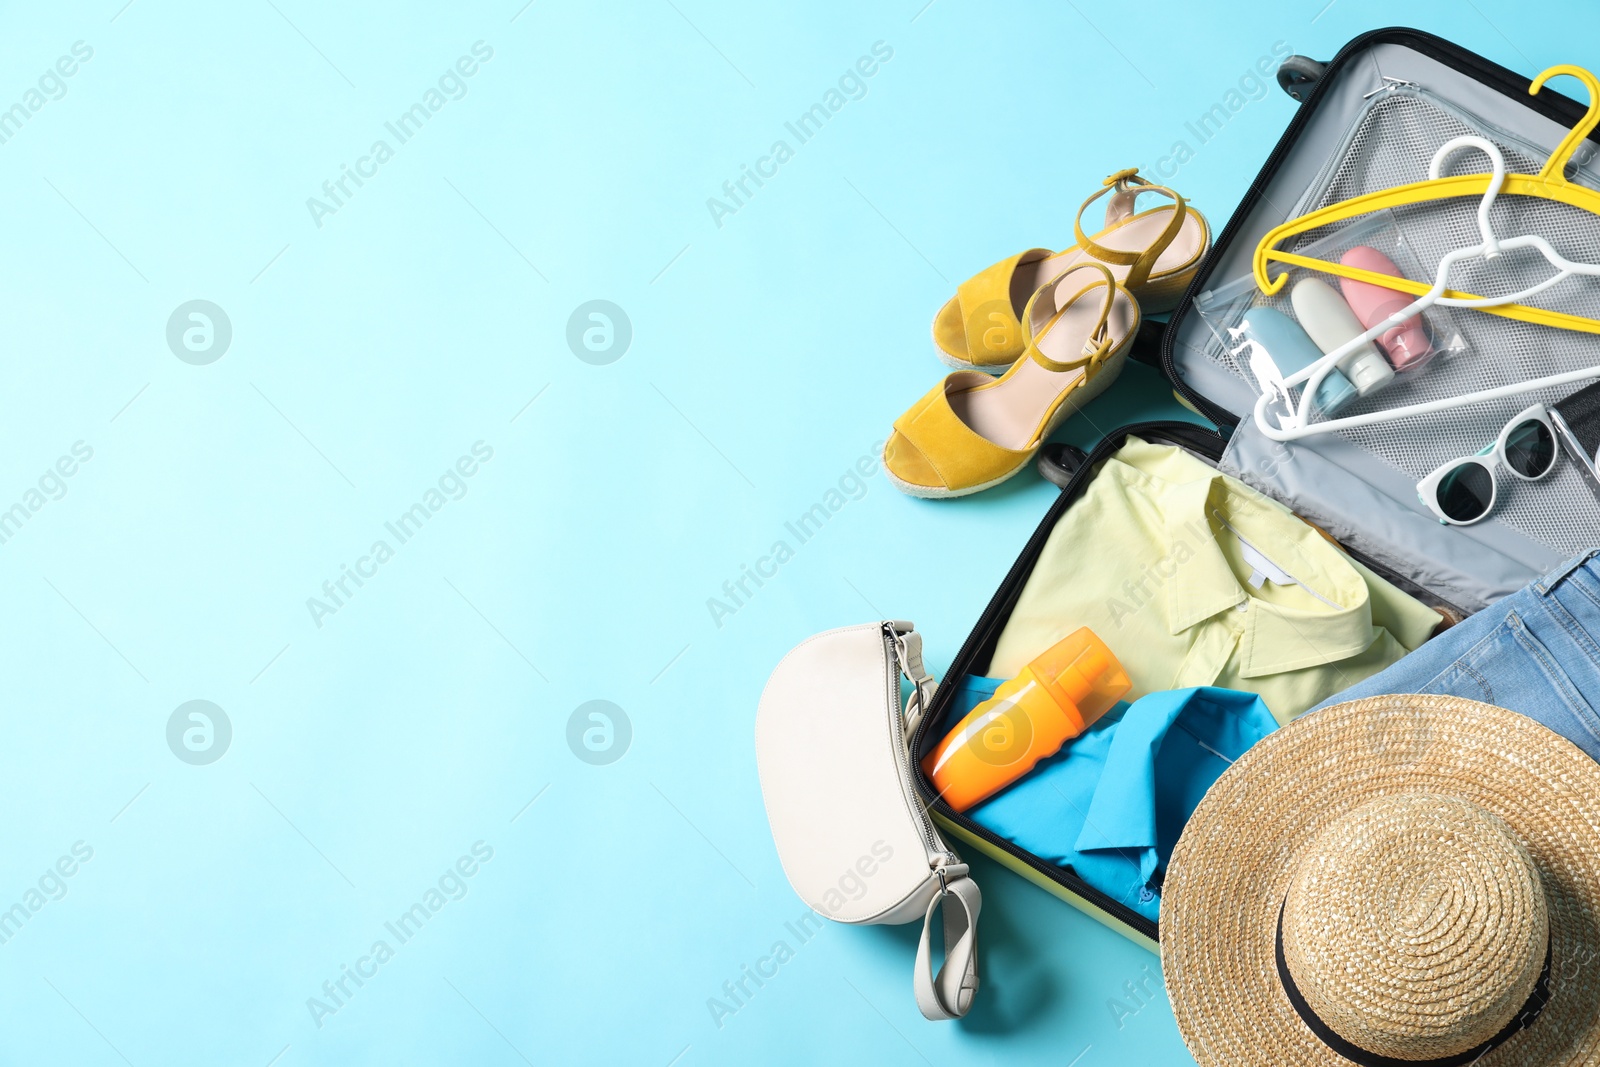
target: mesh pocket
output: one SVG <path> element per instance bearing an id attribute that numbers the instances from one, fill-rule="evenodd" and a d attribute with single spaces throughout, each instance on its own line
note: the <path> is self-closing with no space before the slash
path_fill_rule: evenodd
<path id="1" fill-rule="evenodd" d="M 1439 360 L 1339 413 L 1348 414 L 1412 404 L 1600 364 L 1600 337 L 1463 310 L 1452 317 L 1467 349 L 1460 358 Z M 1313 204 L 1316 208 L 1426 178 L 1432 156 L 1445 142 L 1464 134 L 1478 134 L 1499 145 L 1509 172 L 1534 173 L 1544 163 L 1487 129 L 1470 127 L 1458 116 L 1415 94 L 1392 92 L 1374 101 L 1360 122 L 1341 162 L 1327 177 Z M 1575 390 L 1571 385 L 1340 433 L 1343 438 L 1415 480 L 1449 459 L 1473 454 L 1492 440 L 1508 420 L 1535 401 L 1553 402 Z M 1600 521 L 1595 498 L 1578 469 L 1563 462 L 1552 476 L 1534 485 L 1517 484 L 1501 494 L 1493 519 L 1565 555 L 1592 546 Z M 1600 262 L 1600 221 L 1583 209 L 1531 197 L 1504 195 L 1490 212 L 1495 232 L 1503 237 L 1538 232 L 1561 254 L 1574 261 Z M 1460 198 L 1399 208 L 1387 213 L 1402 231 L 1422 273 L 1419 280 L 1431 281 L 1445 253 L 1478 243 L 1477 198 Z M 1506 254 L 1492 264 L 1479 260 L 1457 266 L 1450 278 L 1451 288 L 1488 296 L 1521 289 L 1554 272 L 1537 252 L 1526 250 Z M 1600 278 L 1573 277 L 1530 299 L 1529 304 L 1600 320 Z M 1363 225 L 1359 218 L 1302 235 L 1290 250 L 1337 245 L 1339 229 Z M 1205 350 L 1208 357 L 1248 382 L 1250 373 L 1227 346 L 1213 336 Z M 1489 161 L 1480 153 L 1464 151 L 1451 160 L 1445 174 L 1485 172 Z"/>

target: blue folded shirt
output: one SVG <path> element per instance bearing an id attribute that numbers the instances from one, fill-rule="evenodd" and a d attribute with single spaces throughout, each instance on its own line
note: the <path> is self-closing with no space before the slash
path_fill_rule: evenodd
<path id="1" fill-rule="evenodd" d="M 1131 704 L 1120 703 L 1088 730 L 1015 784 L 966 813 L 973 821 L 1041 858 L 1073 870 L 1085 882 L 1151 920 L 1158 919 L 1161 876 L 1181 831 L 1208 788 L 1234 760 L 1278 725 L 1257 695 L 1214 687 L 1196 687 L 1148 694 Z M 968 676 L 960 682 L 950 721 L 955 722 L 996 691 L 1002 680 Z"/>

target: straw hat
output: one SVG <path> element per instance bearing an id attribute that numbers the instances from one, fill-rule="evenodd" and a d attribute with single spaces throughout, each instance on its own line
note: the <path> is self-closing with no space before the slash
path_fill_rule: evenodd
<path id="1" fill-rule="evenodd" d="M 1341 704 L 1299 719 L 1256 744 L 1208 791 L 1174 849 L 1163 891 L 1161 946 L 1165 982 L 1180 1032 L 1202 1067 L 1349 1067 L 1507 1067 L 1600 1064 L 1600 767 L 1568 740 L 1521 714 L 1464 699 L 1434 696 L 1384 696 Z"/>

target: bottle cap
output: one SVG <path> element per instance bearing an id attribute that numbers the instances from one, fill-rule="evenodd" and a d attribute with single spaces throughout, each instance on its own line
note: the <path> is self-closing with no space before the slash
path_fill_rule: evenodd
<path id="1" fill-rule="evenodd" d="M 1090 628 L 1084 626 L 1053 646 L 1029 665 L 1055 704 L 1070 718 L 1076 716 L 1074 735 L 1086 730 L 1116 704 L 1131 688 L 1131 681 L 1114 654 Z"/>
<path id="2" fill-rule="evenodd" d="M 1341 361 L 1341 369 L 1360 395 L 1365 395 L 1388 384 L 1394 377 L 1393 369 L 1375 347 L 1369 343 L 1350 357 Z"/>

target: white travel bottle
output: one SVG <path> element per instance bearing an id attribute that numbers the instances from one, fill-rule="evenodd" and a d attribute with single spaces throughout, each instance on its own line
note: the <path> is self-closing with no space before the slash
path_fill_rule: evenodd
<path id="1" fill-rule="evenodd" d="M 1291 302 L 1300 325 L 1325 354 L 1334 351 L 1366 331 L 1353 311 L 1337 290 L 1318 279 L 1308 277 L 1297 282 L 1292 289 Z M 1375 346 L 1368 341 L 1338 361 L 1338 367 L 1363 398 L 1387 385 L 1396 377 L 1392 367 Z"/>

